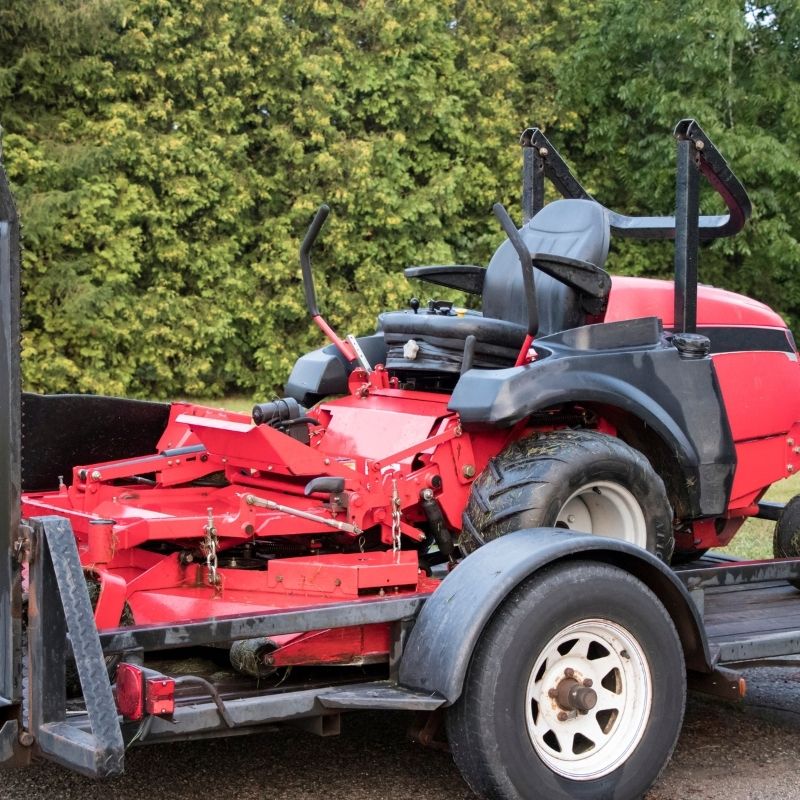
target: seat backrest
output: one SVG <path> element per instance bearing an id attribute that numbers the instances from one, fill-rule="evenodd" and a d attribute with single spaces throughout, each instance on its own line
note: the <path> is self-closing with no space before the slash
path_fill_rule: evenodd
<path id="1" fill-rule="evenodd" d="M 555 201 L 542 208 L 519 232 L 531 253 L 546 253 L 581 259 L 603 268 L 608 253 L 610 237 L 610 226 L 605 209 L 594 201 L 586 200 L 565 199 Z M 506 240 L 494 254 L 488 266 L 483 291 L 483 313 L 485 317 L 495 318 L 522 325 L 527 325 L 525 297 L 519 258 L 510 241 Z M 539 326 L 539 337 L 579 326 L 585 321 L 586 313 L 581 306 L 578 292 L 534 268 Z"/>

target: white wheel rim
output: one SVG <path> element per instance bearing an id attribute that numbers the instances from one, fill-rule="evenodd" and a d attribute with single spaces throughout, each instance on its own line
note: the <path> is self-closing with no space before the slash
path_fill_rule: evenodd
<path id="1" fill-rule="evenodd" d="M 639 644 L 627 630 L 608 620 L 589 619 L 573 624 L 551 639 L 538 656 L 528 682 L 525 700 L 528 735 L 538 756 L 554 772 L 568 779 L 584 781 L 597 779 L 612 772 L 625 762 L 639 744 L 644 734 L 652 703 L 652 678 L 648 662 Z M 558 691 L 565 681 L 592 688 L 596 694 L 596 705 L 589 711 L 581 711 L 560 705 Z"/>
<path id="2" fill-rule="evenodd" d="M 558 514 L 556 525 L 577 531 L 620 539 L 646 549 L 647 545 L 647 527 L 643 512 L 637 500 L 629 490 L 619 484 L 607 481 L 594 481 L 582 487 L 572 494 Z"/>

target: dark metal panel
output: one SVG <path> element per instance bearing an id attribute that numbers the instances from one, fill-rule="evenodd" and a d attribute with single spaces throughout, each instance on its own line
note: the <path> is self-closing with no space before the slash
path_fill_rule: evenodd
<path id="1" fill-rule="evenodd" d="M 116 709 L 73 532 L 68 520 L 58 517 L 33 518 L 30 570 L 30 592 L 28 624 L 29 705 L 30 709 L 29 732 L 33 735 L 38 752 L 49 759 L 93 777 L 103 777 L 122 774 L 124 761 L 124 746 Z M 64 667 L 67 655 L 67 630 L 80 680 L 91 732 L 83 731 L 66 723 Z"/>
<path id="2" fill-rule="evenodd" d="M 800 654 L 800 629 L 765 635 L 751 636 L 735 641 L 717 643 L 719 663 L 724 664 L 735 664 L 739 662 L 747 662 L 762 659 Z"/>
<path id="3" fill-rule="evenodd" d="M 338 687 L 319 693 L 319 701 L 328 709 L 351 710 L 361 709 L 370 710 L 378 709 L 432 711 L 442 706 L 445 702 L 445 698 L 435 693 L 425 692 L 418 692 L 386 682 L 380 682 Z"/>
<path id="4" fill-rule="evenodd" d="M 89 395 L 41 395 L 25 393 L 22 398 L 23 423 L 22 436 L 22 485 L 25 492 L 53 490 L 58 487 L 58 477 L 63 475 L 67 483 L 71 483 L 71 473 L 74 466 L 128 458 L 155 452 L 157 443 L 168 421 L 169 405 L 162 403 Z"/>
<path id="5" fill-rule="evenodd" d="M 5 172 L 0 165 L 0 696 L 15 700 L 20 698 L 20 628 L 21 590 L 17 580 L 18 568 L 12 551 L 19 525 L 20 465 L 20 381 L 19 360 L 20 356 L 19 285 L 20 261 L 19 222 Z"/>
<path id="6" fill-rule="evenodd" d="M 764 519 L 777 522 L 780 518 L 782 512 L 786 504 L 766 501 L 762 501 L 758 503 L 759 514 L 756 514 L 757 518 Z"/>
<path id="7" fill-rule="evenodd" d="M 517 531 L 489 542 L 467 558 L 450 573 L 420 612 L 405 649 L 399 671 L 399 684 L 422 692 L 437 693 L 453 704 L 460 694 L 469 661 L 486 624 L 511 591 L 524 580 L 546 565 L 565 558 L 584 557 L 620 566 L 644 582 L 659 598 L 672 618 L 682 642 L 688 667 L 700 672 L 709 672 L 713 665 L 699 614 L 686 589 L 665 564 L 647 552 L 621 541 L 550 528 Z"/>
<path id="8" fill-rule="evenodd" d="M 137 650 L 152 651 L 216 643 L 325 629 L 391 622 L 414 617 L 430 595 L 426 594 L 415 595 L 312 606 L 285 611 L 278 611 L 259 614 L 219 617 L 211 620 L 156 626 L 129 627 L 101 632 L 100 639 L 105 653 Z"/>
<path id="9" fill-rule="evenodd" d="M 800 559 L 778 559 L 761 561 L 743 562 L 739 564 L 689 569 L 682 569 L 676 573 L 679 580 L 685 584 L 689 590 L 717 587 L 731 587 L 737 585 L 789 580 L 800 580 Z M 800 596 L 798 596 L 798 615 L 800 615 Z"/>
<path id="10" fill-rule="evenodd" d="M 368 683 L 294 691 L 282 693 L 232 699 L 224 701 L 227 721 L 223 719 L 216 705 L 210 701 L 194 701 L 190 704 L 178 705 L 173 716 L 169 719 L 152 717 L 138 740 L 144 744 L 160 741 L 172 741 L 205 737 L 212 733 L 235 734 L 261 726 L 325 716 L 344 710 L 386 710 L 431 711 L 442 706 L 445 701 L 442 696 L 416 692 L 399 687 L 388 681 L 376 681 Z M 85 731 L 85 719 L 79 718 L 72 721 L 72 727 Z"/>

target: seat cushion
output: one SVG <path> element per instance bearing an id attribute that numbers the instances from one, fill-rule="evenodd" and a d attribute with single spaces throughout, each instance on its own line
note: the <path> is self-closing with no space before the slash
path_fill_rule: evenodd
<path id="1" fill-rule="evenodd" d="M 497 319 L 488 319 L 475 312 L 469 312 L 462 316 L 420 313 L 415 314 L 411 311 L 385 312 L 379 316 L 379 328 L 383 331 L 387 349 L 386 368 L 393 371 L 422 371 L 456 373 L 460 372 L 466 339 L 470 334 L 476 337 L 473 366 L 483 368 L 499 368 L 513 365 L 525 338 L 526 331 L 523 326 Z M 405 348 L 411 339 L 419 348 L 413 357 L 409 357 L 414 348 Z"/>

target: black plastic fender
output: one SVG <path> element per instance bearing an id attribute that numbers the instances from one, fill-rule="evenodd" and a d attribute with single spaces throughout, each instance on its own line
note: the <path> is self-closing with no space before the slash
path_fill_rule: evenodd
<path id="1" fill-rule="evenodd" d="M 682 644 L 687 668 L 702 673 L 713 671 L 713 661 L 700 615 L 686 588 L 667 565 L 646 551 L 622 541 L 554 528 L 538 528 L 521 530 L 493 540 L 470 555 L 449 574 L 423 607 L 409 636 L 399 667 L 399 682 L 402 686 L 443 696 L 449 705 L 457 700 L 461 692 L 471 656 L 486 625 L 505 599 L 522 581 L 548 565 L 568 559 L 597 560 L 625 569 L 649 587 L 663 603 L 674 623 Z"/>
<path id="2" fill-rule="evenodd" d="M 686 516 L 695 517 L 722 515 L 727 505 L 737 459 L 723 401 L 711 358 L 687 359 L 661 334 L 659 321 L 653 317 L 612 323 L 591 325 L 546 337 L 535 342 L 538 359 L 530 365 L 495 370 L 471 369 L 461 376 L 447 408 L 458 413 L 464 425 L 509 426 L 537 411 L 569 403 L 592 404 L 614 409 L 638 419 L 664 441 L 672 457 L 679 463 L 689 507 Z"/>

